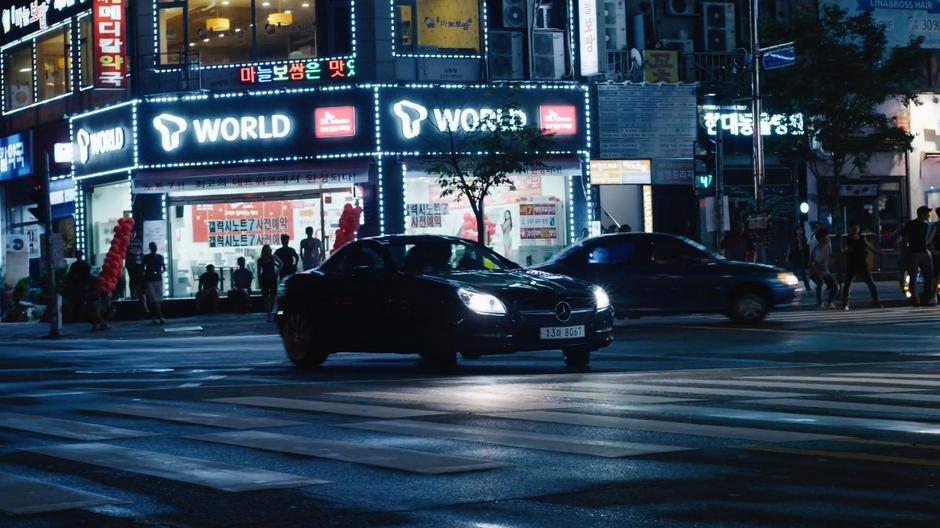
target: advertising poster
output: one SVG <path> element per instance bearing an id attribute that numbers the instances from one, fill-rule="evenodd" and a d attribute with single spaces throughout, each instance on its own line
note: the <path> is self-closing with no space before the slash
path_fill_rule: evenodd
<path id="1" fill-rule="evenodd" d="M 150 252 L 148 248 L 150 242 L 156 242 L 158 249 L 158 254 L 167 255 L 167 244 L 166 246 L 167 236 L 166 223 L 160 219 L 155 221 L 144 221 L 143 226 L 143 246 L 145 254 Z"/>
<path id="2" fill-rule="evenodd" d="M 293 207 L 290 199 L 281 201 L 243 202 L 224 204 L 192 205 L 193 228 L 192 241 L 196 243 L 208 243 L 210 248 L 242 247 L 257 247 L 266 244 L 276 247 L 280 245 L 279 239 L 283 233 L 294 239 Z"/>
<path id="3" fill-rule="evenodd" d="M 417 0 L 417 8 L 418 44 L 422 46 L 453 50 L 479 50 L 479 8 L 477 2 L 468 2 L 464 0 Z"/>
<path id="4" fill-rule="evenodd" d="M 520 245 L 553 245 L 558 243 L 559 239 L 558 226 L 558 201 L 552 201 L 544 197 L 539 197 L 529 202 L 519 204 L 520 240 Z"/>
<path id="5" fill-rule="evenodd" d="M 407 214 L 410 219 L 410 228 L 443 227 L 443 218 L 447 215 L 449 207 L 447 203 L 414 203 L 407 205 Z"/>

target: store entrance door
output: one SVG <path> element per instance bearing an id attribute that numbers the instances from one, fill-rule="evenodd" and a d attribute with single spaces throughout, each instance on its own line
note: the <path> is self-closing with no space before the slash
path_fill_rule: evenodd
<path id="1" fill-rule="evenodd" d="M 231 277 L 239 257 L 245 258 L 247 267 L 254 274 L 253 291 L 258 289 L 256 262 L 264 245 L 270 245 L 273 251 L 281 246 L 280 239 L 283 234 L 290 238 L 289 245 L 300 253 L 300 241 L 306 237 L 306 228 L 312 228 L 314 237 L 320 239 L 327 255 L 332 246 L 343 208 L 347 203 L 356 205 L 358 201 L 355 186 L 337 188 L 308 190 L 285 193 L 269 193 L 246 195 L 169 196 L 168 214 L 171 237 L 170 253 L 171 297 L 185 297 L 194 295 L 198 288 L 198 278 L 209 264 L 213 264 L 224 282 L 219 288 L 224 291 L 231 287 Z M 302 263 L 298 263 L 298 269 L 302 269 Z"/>

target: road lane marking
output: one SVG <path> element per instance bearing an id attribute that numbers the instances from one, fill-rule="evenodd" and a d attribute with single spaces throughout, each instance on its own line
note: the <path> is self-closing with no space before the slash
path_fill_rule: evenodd
<path id="1" fill-rule="evenodd" d="M 539 450 L 612 458 L 628 457 L 691 450 L 685 447 L 588 439 L 567 436 L 469 426 L 461 426 L 449 424 L 408 420 L 390 420 L 355 423 L 338 425 L 342 427 L 378 432 L 427 437 L 444 438 Z"/>
<path id="2" fill-rule="evenodd" d="M 775 376 L 747 376 L 743 379 L 794 381 L 823 382 L 840 382 L 857 383 L 861 385 L 872 383 L 883 385 L 886 384 L 892 384 L 904 387 L 940 387 L 940 380 L 922 380 L 900 379 L 893 378 L 887 379 L 876 377 L 871 377 L 867 378 L 861 377 L 821 376 Z"/>
<path id="3" fill-rule="evenodd" d="M 493 387 L 480 388 L 474 391 L 426 390 L 419 392 L 336 392 L 329 395 L 359 397 L 441 404 L 454 404 L 498 411 L 523 410 L 539 410 L 580 407 L 584 404 L 576 403 L 560 403 L 538 402 L 537 399 L 585 399 L 597 401 L 603 401 L 643 403 L 670 403 L 696 400 L 651 396 L 569 391 L 565 392 L 546 390 L 515 385 L 499 389 L 505 394 L 494 394 L 486 392 Z"/>
<path id="4" fill-rule="evenodd" d="M 761 421 L 796 424 L 817 427 L 855 427 L 864 429 L 921 434 L 940 435 L 940 424 L 922 422 L 868 418 L 845 417 L 834 415 L 822 415 L 743 409 L 662 404 L 658 405 L 637 406 L 634 410 L 687 417 L 710 418 L 750 421 Z"/>
<path id="5" fill-rule="evenodd" d="M 234 429 L 246 429 L 303 425 L 303 422 L 290 421 L 270 418 L 250 416 L 243 416 L 185 409 L 166 406 L 135 404 L 112 404 L 93 407 L 82 408 L 81 410 L 104 413 L 149 418 L 167 421 Z"/>
<path id="6" fill-rule="evenodd" d="M 776 388 L 790 388 L 794 389 L 839 392 L 862 392 L 866 393 L 889 392 L 912 392 L 921 391 L 927 389 L 915 389 L 896 387 L 873 387 L 826 383 L 804 383 L 738 379 L 725 380 L 703 379 L 680 379 L 662 380 L 648 379 L 645 383 L 663 384 L 732 386 Z"/>
<path id="7" fill-rule="evenodd" d="M 818 409 L 825 409 L 841 411 L 853 411 L 879 413 L 907 414 L 927 417 L 936 419 L 940 419 L 940 409 L 881 404 L 864 403 L 840 401 L 801 399 L 756 399 L 735 401 L 735 403 L 743 403 L 774 407 L 784 407 Z"/>
<path id="8" fill-rule="evenodd" d="M 874 399 L 899 401 L 940 403 L 940 395 L 935 394 L 915 393 L 897 393 L 879 394 L 871 394 L 859 395 L 859 397 L 863 397 L 867 399 Z"/>
<path id="9" fill-rule="evenodd" d="M 119 504 L 127 502 L 121 500 L 22 477 L 6 473 L 0 473 L 0 510 L 11 515 L 22 515 L 83 508 L 111 504 Z"/>
<path id="10" fill-rule="evenodd" d="M 83 441 L 93 441 L 152 436 L 157 434 L 83 422 L 32 415 L 7 412 L 0 412 L 0 427 Z"/>
<path id="11" fill-rule="evenodd" d="M 617 393 L 647 393 L 688 394 L 698 396 L 721 396 L 759 398 L 787 398 L 816 396 L 811 394 L 804 394 L 789 392 L 761 391 L 757 390 L 690 387 L 668 387 L 652 385 L 625 383 L 621 384 L 613 383 L 573 382 L 549 385 L 541 385 L 540 387 L 549 390 L 568 390 L 572 388 L 595 389 L 599 391 L 607 391 Z"/>
<path id="12" fill-rule="evenodd" d="M 381 406 L 310 400 L 303 400 L 272 397 L 234 397 L 230 398 L 211 399 L 206 401 L 282 409 L 376 418 L 390 419 L 449 414 L 444 412 Z"/>
<path id="13" fill-rule="evenodd" d="M 894 464 L 933 467 L 940 467 L 940 460 L 922 459 L 917 459 L 865 453 L 841 452 L 780 447 L 772 446 L 743 446 L 739 448 L 747 451 L 815 457 L 857 461 L 874 462 Z"/>
<path id="14" fill-rule="evenodd" d="M 764 328 L 760 328 L 733 326 L 710 326 L 685 324 L 670 326 L 670 328 L 680 328 L 698 330 L 727 331 L 742 332 L 775 333 L 809 335 L 828 335 L 870 339 L 873 338 L 898 340 L 899 339 L 919 339 L 940 338 L 940 335 L 885 334 L 885 333 L 828 331 Z"/>
<path id="15" fill-rule="evenodd" d="M 905 378 L 918 379 L 940 379 L 940 374 L 925 374 L 905 373 L 883 372 L 871 373 L 873 372 L 855 372 L 851 373 L 839 373 L 840 376 L 855 377 L 873 377 L 894 378 L 907 379 Z"/>
<path id="16" fill-rule="evenodd" d="M 241 491 L 300 487 L 328 483 L 328 481 L 308 478 L 290 474 L 178 456 L 152 451 L 122 447 L 100 443 L 83 443 L 46 446 L 25 449 L 28 451 L 51 457 L 128 472 L 203 486 L 226 491 Z"/>
<path id="17" fill-rule="evenodd" d="M 485 416 L 509 419 L 594 427 L 626 429 L 698 436 L 772 442 L 784 442 L 837 439 L 841 436 L 802 432 L 714 425 L 652 420 L 603 415 L 545 411 L 525 411 L 508 413 L 489 413 Z"/>
<path id="18" fill-rule="evenodd" d="M 447 474 L 486 470 L 510 466 L 510 464 L 403 449 L 383 447 L 372 445 L 357 445 L 344 441 L 321 440 L 298 436 L 256 431 L 239 431 L 188 436 L 185 438 L 283 453 L 330 459 L 420 474 Z"/>

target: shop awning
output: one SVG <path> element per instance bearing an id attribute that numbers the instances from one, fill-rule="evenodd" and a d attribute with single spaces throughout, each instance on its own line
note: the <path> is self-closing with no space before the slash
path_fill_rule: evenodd
<path id="1" fill-rule="evenodd" d="M 186 193 L 205 191 L 212 193 L 233 192 L 253 193 L 288 189 L 297 190 L 336 187 L 368 182 L 371 163 L 367 161 L 351 162 L 294 164 L 283 166 L 262 166 L 223 168 L 195 168 L 167 170 L 140 171 L 133 178 L 133 193 L 140 194 Z"/>

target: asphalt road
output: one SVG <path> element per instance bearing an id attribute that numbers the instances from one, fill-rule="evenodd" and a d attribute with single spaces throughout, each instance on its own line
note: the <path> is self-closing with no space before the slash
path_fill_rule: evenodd
<path id="1" fill-rule="evenodd" d="M 714 315 L 622 321 L 615 344 L 594 355 L 589 372 L 566 371 L 558 350 L 462 361 L 458 372 L 443 376 L 424 370 L 413 355 L 334 355 L 320 371 L 300 372 L 289 366 L 271 327 L 257 314 L 172 321 L 165 327 L 125 322 L 104 334 L 68 327 L 69 338 L 53 341 L 39 338 L 41 326 L 0 324 L 0 527 L 236 526 L 240 527 L 377 526 L 461 527 L 652 526 L 940 526 L 940 346 L 940 308 L 891 308 L 880 310 L 779 312 L 757 327 L 740 327 Z"/>

